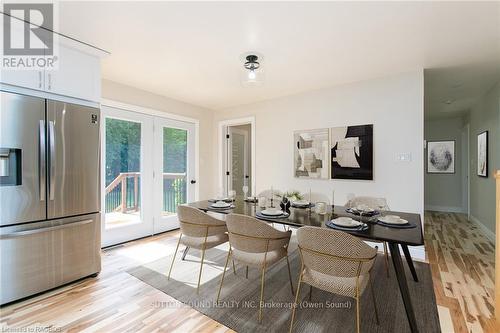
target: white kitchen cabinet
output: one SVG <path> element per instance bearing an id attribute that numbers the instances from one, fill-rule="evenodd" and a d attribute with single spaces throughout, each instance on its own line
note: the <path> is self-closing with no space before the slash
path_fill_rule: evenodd
<path id="1" fill-rule="evenodd" d="M 55 69 L 29 70 L 1 70 L 0 82 L 6 84 L 17 87 L 25 88 L 93 102 L 100 103 L 101 85 L 100 59 L 106 52 L 60 35 L 56 54 L 57 58 L 57 66 Z"/>
<path id="2" fill-rule="evenodd" d="M 15 86 L 21 87 L 38 90 L 44 90 L 44 71 L 40 70 L 1 70 L 0 82 L 8 84 Z"/>
<path id="3" fill-rule="evenodd" d="M 98 102 L 100 98 L 100 59 L 97 57 L 64 45 L 59 45 L 58 60 L 58 70 L 45 70 L 45 90 L 52 93 Z"/>

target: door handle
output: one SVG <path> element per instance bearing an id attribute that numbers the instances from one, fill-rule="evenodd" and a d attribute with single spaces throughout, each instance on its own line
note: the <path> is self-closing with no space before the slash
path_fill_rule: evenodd
<path id="1" fill-rule="evenodd" d="M 49 178 L 50 176 L 49 191 L 49 200 L 54 200 L 55 184 L 55 140 L 54 121 L 49 121 L 49 153 L 50 157 L 49 168 L 50 173 Z"/>
<path id="2" fill-rule="evenodd" d="M 46 145 L 45 124 L 45 120 L 40 120 L 39 123 L 39 183 L 40 201 L 45 201 L 46 197 L 46 154 L 45 149 Z"/>
<path id="3" fill-rule="evenodd" d="M 16 232 L 2 235 L 0 235 L 0 239 L 4 239 L 13 238 L 31 235 L 40 233 L 45 232 L 58 230 L 76 226 L 88 224 L 93 222 L 93 220 L 91 219 L 81 221 L 55 226 L 42 228 L 23 231 Z"/>
<path id="4" fill-rule="evenodd" d="M 191 184 L 195 184 L 196 182 L 196 180 L 191 180 L 190 182 Z"/>

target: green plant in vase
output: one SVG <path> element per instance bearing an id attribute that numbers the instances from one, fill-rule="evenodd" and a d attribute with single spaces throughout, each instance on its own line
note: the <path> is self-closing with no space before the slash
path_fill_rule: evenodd
<path id="1" fill-rule="evenodd" d="M 294 190 L 289 191 L 285 192 L 284 196 L 288 198 L 291 201 L 298 201 L 303 199 L 303 195 L 298 191 Z"/>

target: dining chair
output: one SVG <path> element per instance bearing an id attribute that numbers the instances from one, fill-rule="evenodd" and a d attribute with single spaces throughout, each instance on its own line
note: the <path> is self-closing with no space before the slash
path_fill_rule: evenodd
<path id="1" fill-rule="evenodd" d="M 260 323 L 262 320 L 262 310 L 265 282 L 265 277 L 266 269 L 279 261 L 283 258 L 286 258 L 292 296 L 294 293 L 290 265 L 288 258 L 288 248 L 292 231 L 283 232 L 276 229 L 264 222 L 252 217 L 238 214 L 229 214 L 226 218 L 227 229 L 228 227 L 230 249 L 228 253 L 220 284 L 219 290 L 217 294 L 217 303 L 219 300 L 221 291 L 223 284 L 227 266 L 231 256 L 237 262 L 247 265 L 247 279 L 248 277 L 248 266 L 260 267 L 261 273 L 260 299 L 258 317 Z"/>
<path id="2" fill-rule="evenodd" d="M 326 203 L 327 205 L 331 205 L 330 204 L 331 199 L 326 195 L 322 193 L 312 192 L 313 193 L 306 192 L 308 193 L 302 193 L 302 198 L 303 196 L 304 200 L 308 200 L 313 203 L 322 202 Z M 311 197 L 309 200 L 309 195 Z"/>
<path id="3" fill-rule="evenodd" d="M 345 206 L 348 207 L 355 207 L 361 205 L 365 205 L 373 209 L 381 209 L 385 211 L 389 211 L 390 209 L 385 198 L 380 197 L 361 196 L 355 197 L 349 200 L 348 201 Z M 387 242 L 383 241 L 382 243 L 385 262 L 386 275 L 389 277 L 389 253 L 387 245 Z M 377 241 L 369 239 L 371 240 L 367 240 L 373 243 Z"/>
<path id="4" fill-rule="evenodd" d="M 301 266 L 296 294 L 289 331 L 292 332 L 297 305 L 299 298 L 301 283 L 310 284 L 310 293 L 313 287 L 339 295 L 350 297 L 356 299 L 356 324 L 357 332 L 360 333 L 360 298 L 368 285 L 370 286 L 377 324 L 379 323 L 378 312 L 375 301 L 370 274 L 377 255 L 377 248 L 373 248 L 359 239 L 344 232 L 318 227 L 305 226 L 297 230 L 298 247 L 301 259 Z"/>
<path id="5" fill-rule="evenodd" d="M 177 252 L 180 244 L 184 245 L 188 248 L 194 248 L 202 251 L 201 254 L 201 262 L 197 287 L 197 293 L 199 293 L 200 282 L 204 260 L 206 250 L 215 247 L 228 241 L 228 237 L 226 223 L 207 214 L 193 207 L 179 205 L 177 208 L 177 213 L 180 224 L 180 228 L 181 232 L 179 238 L 169 271 L 168 276 L 168 280 L 169 280 Z"/>

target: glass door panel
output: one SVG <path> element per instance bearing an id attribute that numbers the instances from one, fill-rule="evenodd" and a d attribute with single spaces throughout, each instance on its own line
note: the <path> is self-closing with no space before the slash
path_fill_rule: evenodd
<path id="1" fill-rule="evenodd" d="M 183 129 L 163 127 L 163 194 L 163 204 L 162 215 L 165 216 L 175 214 L 177 210 L 177 205 L 187 203 L 187 188 L 186 184 L 187 168 L 187 130 Z"/>
<path id="2" fill-rule="evenodd" d="M 102 166 L 102 214 L 103 218 L 102 229 L 102 246 L 108 246 L 153 234 L 152 212 L 150 203 L 152 194 L 152 154 L 151 147 L 153 143 L 153 117 L 108 107 L 102 107 L 103 141 L 101 146 L 103 155 Z"/>
<path id="3" fill-rule="evenodd" d="M 154 150 L 157 157 L 154 182 L 156 189 L 155 201 L 157 206 L 154 229 L 156 233 L 178 228 L 177 211 L 177 206 L 194 200 L 195 187 L 194 170 L 194 124 L 160 118 L 155 118 L 155 141 Z"/>
<path id="4" fill-rule="evenodd" d="M 105 118 L 106 149 L 105 164 L 105 229 L 118 227 L 122 227 L 128 224 L 141 223 L 140 211 L 141 207 L 140 198 L 141 142 L 141 123 L 126 120 L 110 118 Z"/>

